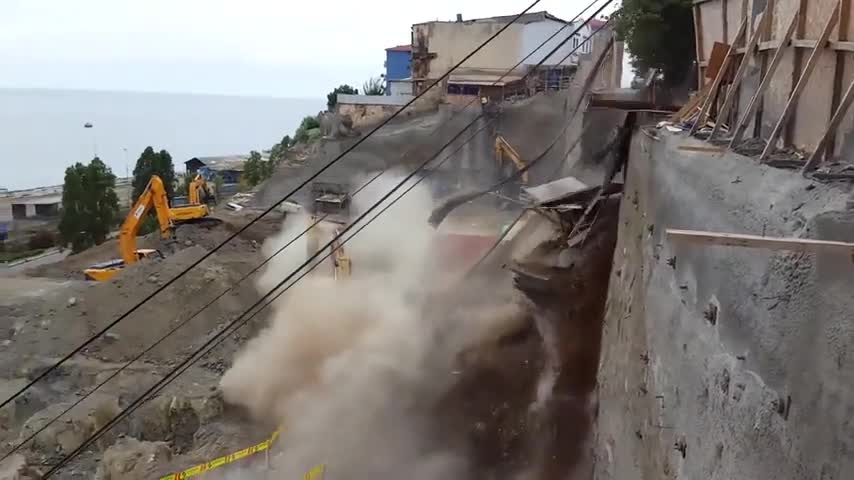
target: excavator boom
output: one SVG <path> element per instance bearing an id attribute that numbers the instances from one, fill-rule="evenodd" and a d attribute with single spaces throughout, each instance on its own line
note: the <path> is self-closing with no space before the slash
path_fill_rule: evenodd
<path id="1" fill-rule="evenodd" d="M 506 141 L 503 136 L 498 135 L 495 140 L 495 149 L 496 159 L 500 165 L 503 164 L 503 159 L 505 155 L 511 160 L 519 171 L 523 171 L 522 176 L 522 184 L 528 184 L 528 172 L 524 171 L 526 164 L 521 158 L 514 148 Z"/>

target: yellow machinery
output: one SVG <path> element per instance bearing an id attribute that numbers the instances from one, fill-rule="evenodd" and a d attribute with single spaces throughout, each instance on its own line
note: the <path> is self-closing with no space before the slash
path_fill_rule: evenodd
<path id="1" fill-rule="evenodd" d="M 188 186 L 188 201 L 190 205 L 197 205 L 208 204 L 207 200 L 213 196 L 205 179 L 198 173 Z"/>
<path id="2" fill-rule="evenodd" d="M 496 159 L 499 165 L 503 165 L 504 156 L 507 156 L 514 164 L 519 171 L 523 171 L 526 165 L 514 148 L 500 135 L 498 135 L 495 140 L 495 149 Z M 527 185 L 528 181 L 528 172 L 524 171 L 522 175 L 522 183 Z"/>
<path id="3" fill-rule="evenodd" d="M 199 204 L 170 208 L 165 187 L 160 177 L 156 175 L 152 175 L 151 179 L 126 218 L 121 228 L 119 238 L 119 250 L 122 258 L 94 265 L 84 271 L 86 278 L 91 280 L 104 281 L 111 279 L 125 266 L 135 263 L 141 259 L 156 254 L 161 254 L 155 249 L 136 249 L 136 238 L 141 225 L 149 212 L 153 207 L 158 222 L 161 238 L 167 240 L 174 240 L 174 229 L 177 224 L 201 221 L 208 221 L 219 223 L 217 219 L 207 219 L 210 212 L 207 205 Z"/>
<path id="4" fill-rule="evenodd" d="M 332 255 L 328 258 L 331 262 L 333 276 L 336 280 L 351 276 L 351 261 L 344 248 L 337 239 L 333 241 L 329 248 L 332 250 Z M 320 247 L 321 242 L 320 235 L 327 230 L 323 228 L 324 224 L 337 223 L 339 222 L 321 221 L 315 225 L 314 224 L 318 221 L 318 217 L 313 215 L 309 217 L 310 225 L 314 225 L 309 231 L 307 239 L 307 255 L 310 256 L 315 254 Z M 340 227 L 336 227 L 333 232 L 333 238 L 337 237 L 341 231 Z"/>

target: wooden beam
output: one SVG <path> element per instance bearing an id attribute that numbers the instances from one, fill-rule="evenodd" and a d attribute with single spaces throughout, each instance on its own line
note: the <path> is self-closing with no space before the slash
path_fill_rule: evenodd
<path id="1" fill-rule="evenodd" d="M 791 72 L 791 80 L 789 88 L 789 97 L 793 93 L 800 77 L 804 70 L 803 60 L 804 60 L 802 49 L 795 48 L 793 52 L 793 66 Z M 796 33 L 793 39 L 804 38 L 806 33 L 806 25 L 808 18 L 809 10 L 808 5 L 810 0 L 798 0 L 799 7 L 799 11 L 803 13 L 799 18 Z M 793 117 L 782 127 L 786 129 L 781 133 L 784 144 L 790 143 L 797 118 Z"/>
<path id="2" fill-rule="evenodd" d="M 821 160 L 823 154 L 835 132 L 848 110 L 854 98 L 854 81 L 852 81 L 847 90 L 839 105 L 836 109 L 832 117 L 824 134 L 806 164 L 801 172 L 805 174 L 817 167 Z"/>
<path id="3" fill-rule="evenodd" d="M 826 22 L 819 38 L 809 57 L 802 73 L 784 108 L 780 118 L 775 126 L 759 159 L 761 164 L 767 157 L 774 148 L 776 140 L 785 124 L 792 114 L 800 96 L 804 90 L 818 61 L 821 51 L 820 45 L 825 44 L 832 30 L 839 18 L 840 5 L 838 1 Z"/>
<path id="4" fill-rule="evenodd" d="M 693 135 L 703 125 L 704 125 L 714 98 L 723 78 L 727 72 L 730 61 L 733 56 L 728 53 L 732 52 L 732 46 L 730 46 L 721 66 L 716 75 L 706 98 L 703 103 L 703 106 L 697 119 L 688 134 Z M 746 17 L 742 22 L 736 37 L 734 44 L 739 40 L 746 30 L 747 20 Z"/>
<path id="5" fill-rule="evenodd" d="M 854 261 L 854 243 L 800 238 L 794 238 L 766 237 L 755 235 L 712 232 L 706 231 L 671 229 L 667 228 L 666 232 L 669 239 L 674 242 L 689 244 L 713 246 L 726 246 L 767 249 L 776 251 L 783 250 L 788 251 L 818 253 L 835 253 L 849 255 Z"/>
<path id="6" fill-rule="evenodd" d="M 759 104 L 759 100 L 767 89 L 780 62 L 783 56 L 784 47 L 778 46 L 775 52 L 771 62 L 759 86 L 747 106 L 741 117 L 734 127 L 733 136 L 728 148 L 732 148 L 740 143 L 747 125 L 749 117 L 754 113 Z M 789 23 L 786 32 L 780 42 L 781 46 L 787 44 L 796 27 L 799 15 L 799 11 L 796 11 Z"/>
<path id="7" fill-rule="evenodd" d="M 687 151 L 707 153 L 724 153 L 725 149 L 721 147 L 701 146 L 681 145 L 676 148 L 682 151 Z"/>
<path id="8" fill-rule="evenodd" d="M 698 63 L 698 90 L 703 89 L 704 79 L 702 69 L 705 65 L 704 50 L 702 32 L 702 25 L 701 8 L 698 4 L 693 7 L 694 14 L 693 17 L 694 21 L 695 31 L 696 59 Z"/>
<path id="9" fill-rule="evenodd" d="M 832 91 L 831 96 L 831 112 L 836 112 L 840 104 L 843 84 L 843 77 L 845 65 L 846 54 L 840 51 L 836 51 L 835 56 L 834 74 Z M 840 17 L 837 31 L 839 41 L 844 41 L 848 40 L 848 29 L 850 17 L 851 0 L 840 0 Z M 829 159 L 834 155 L 836 148 L 836 128 L 828 128 L 829 134 L 826 140 L 826 144 L 822 148 L 825 159 Z M 835 113 L 831 113 L 830 123 L 832 124 Z"/>
<path id="10" fill-rule="evenodd" d="M 721 126 L 729 114 L 736 97 L 736 93 L 745 73 L 753 51 L 761 35 L 761 30 L 765 27 L 768 16 L 763 13 L 760 20 L 747 45 L 747 51 L 741 61 L 728 90 L 723 104 L 718 114 L 712 131 L 709 138 L 710 140 L 714 138 L 719 131 Z"/>

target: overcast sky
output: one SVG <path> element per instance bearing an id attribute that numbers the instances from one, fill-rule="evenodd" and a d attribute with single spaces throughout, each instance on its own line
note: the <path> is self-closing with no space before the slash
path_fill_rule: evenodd
<path id="1" fill-rule="evenodd" d="M 382 73 L 386 47 L 410 42 L 410 25 L 435 19 L 450 20 L 459 12 L 466 18 L 519 13 L 530 0 L 445 0 L 392 2 L 255 0 L 0 0 L 0 87 L 34 87 L 282 96 L 287 97 L 321 97 L 340 82 L 361 85 L 366 78 Z M 585 7 L 588 0 L 543 0 L 533 10 L 544 10 L 568 20 Z"/>

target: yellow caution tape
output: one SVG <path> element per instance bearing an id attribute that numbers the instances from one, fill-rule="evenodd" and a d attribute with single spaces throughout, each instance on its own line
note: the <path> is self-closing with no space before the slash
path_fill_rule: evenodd
<path id="1" fill-rule="evenodd" d="M 271 437 L 255 445 L 241 450 L 228 455 L 223 456 L 202 464 L 194 466 L 181 472 L 162 477 L 158 480 L 181 480 L 194 477 L 206 472 L 216 469 L 228 464 L 241 460 L 270 449 L 279 436 L 279 431 L 276 430 Z M 313 480 L 318 477 L 305 477 Z"/>
<path id="2" fill-rule="evenodd" d="M 280 431 L 276 429 L 269 439 L 265 440 L 258 444 L 233 453 L 190 468 L 178 473 L 173 474 L 162 477 L 158 480 L 181 480 L 194 477 L 226 465 L 262 452 L 269 450 L 279 437 Z M 303 476 L 303 480 L 322 480 L 325 473 L 325 465 L 321 464 L 313 468 Z"/>
<path id="3" fill-rule="evenodd" d="M 313 468 L 307 473 L 304 475 L 303 480 L 315 480 L 319 479 L 322 480 L 325 472 L 325 465 L 321 464 Z"/>

